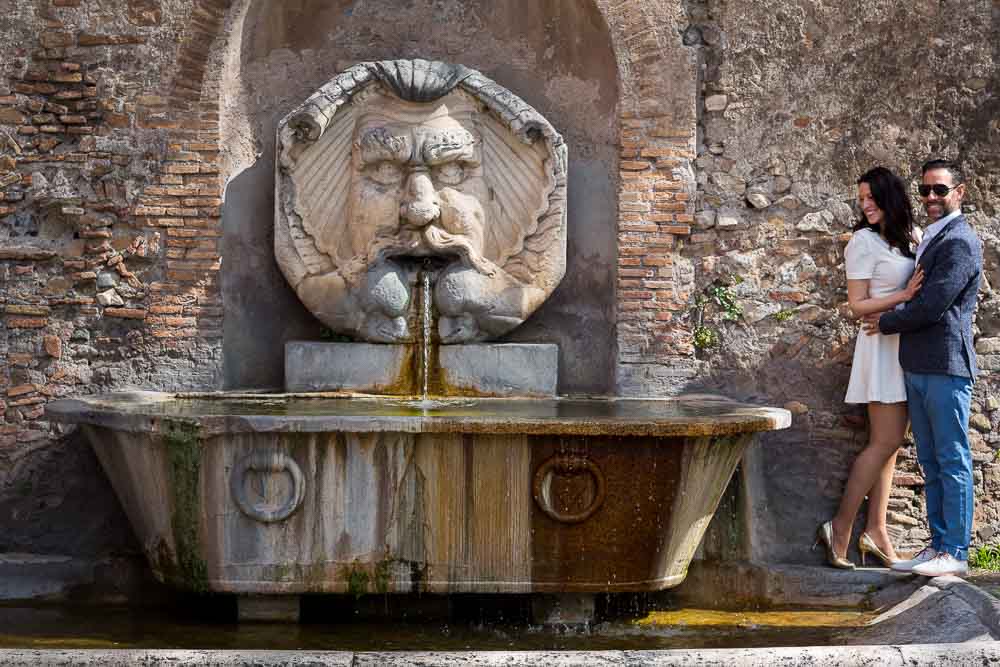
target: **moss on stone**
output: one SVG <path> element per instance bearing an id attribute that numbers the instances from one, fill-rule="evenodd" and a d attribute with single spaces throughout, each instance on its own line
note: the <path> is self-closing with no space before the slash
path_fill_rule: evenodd
<path id="1" fill-rule="evenodd" d="M 343 570 L 342 575 L 347 583 L 347 589 L 348 593 L 356 597 L 360 597 L 368 592 L 368 586 L 371 578 L 369 574 L 358 561 L 354 561 L 350 566 L 345 566 Z"/>
<path id="2" fill-rule="evenodd" d="M 163 436 L 167 449 L 170 474 L 170 485 L 173 495 L 173 513 L 171 518 L 176 556 L 176 572 L 164 573 L 182 586 L 198 592 L 208 591 L 208 579 L 207 564 L 203 558 L 200 537 L 200 480 L 202 447 L 198 424 L 188 421 L 172 420 L 164 423 Z"/>
<path id="3" fill-rule="evenodd" d="M 391 560 L 387 558 L 376 563 L 374 570 L 374 588 L 377 593 L 383 594 L 387 593 L 389 589 L 391 565 Z"/>

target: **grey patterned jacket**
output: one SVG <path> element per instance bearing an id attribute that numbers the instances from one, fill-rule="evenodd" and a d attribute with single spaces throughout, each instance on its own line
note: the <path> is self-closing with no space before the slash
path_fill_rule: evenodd
<path id="1" fill-rule="evenodd" d="M 944 374 L 975 378 L 977 370 L 972 334 L 972 326 L 982 268 L 982 243 L 963 216 L 958 216 L 945 226 L 928 244 L 921 255 L 920 262 L 925 274 L 924 282 L 916 297 L 902 308 L 884 313 L 879 320 L 879 330 L 885 334 L 900 333 L 899 360 L 904 371 L 931 374 Z"/>

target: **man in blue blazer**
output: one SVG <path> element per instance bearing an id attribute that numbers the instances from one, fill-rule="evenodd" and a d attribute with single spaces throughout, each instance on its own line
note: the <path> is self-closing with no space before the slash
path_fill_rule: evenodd
<path id="1" fill-rule="evenodd" d="M 910 560 L 894 563 L 891 569 L 928 576 L 968 574 L 967 561 L 973 515 L 973 472 L 968 430 L 972 387 L 977 371 L 972 329 L 982 267 L 982 242 L 960 212 L 965 190 L 963 175 L 957 165 L 947 160 L 931 160 L 922 166 L 922 183 L 917 187 L 930 222 L 916 253 L 917 263 L 924 269 L 925 282 L 915 298 L 897 309 L 866 318 L 868 333 L 900 334 L 899 359 L 904 372 L 910 418 L 919 461 L 924 474 L 928 522 L 931 533 L 931 544 Z"/>

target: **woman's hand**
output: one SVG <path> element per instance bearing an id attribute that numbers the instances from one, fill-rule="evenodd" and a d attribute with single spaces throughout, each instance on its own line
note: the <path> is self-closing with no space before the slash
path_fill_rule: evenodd
<path id="1" fill-rule="evenodd" d="M 924 273 L 922 267 L 918 265 L 905 287 L 901 291 L 902 301 L 905 302 L 912 300 L 916 295 L 922 285 L 924 278 Z"/>
<path id="2" fill-rule="evenodd" d="M 861 317 L 862 323 L 862 330 L 867 336 L 878 335 L 881 333 L 879 329 L 879 319 L 884 312 L 885 311 L 880 311 L 867 314 Z"/>

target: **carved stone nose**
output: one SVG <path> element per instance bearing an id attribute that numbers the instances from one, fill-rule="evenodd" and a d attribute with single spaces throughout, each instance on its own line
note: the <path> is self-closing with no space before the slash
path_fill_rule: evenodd
<path id="1" fill-rule="evenodd" d="M 438 198 L 429 174 L 425 171 L 416 171 L 410 175 L 407 181 L 404 193 L 404 200 L 400 208 L 400 216 L 412 225 L 423 227 L 439 217 L 440 209 Z"/>

